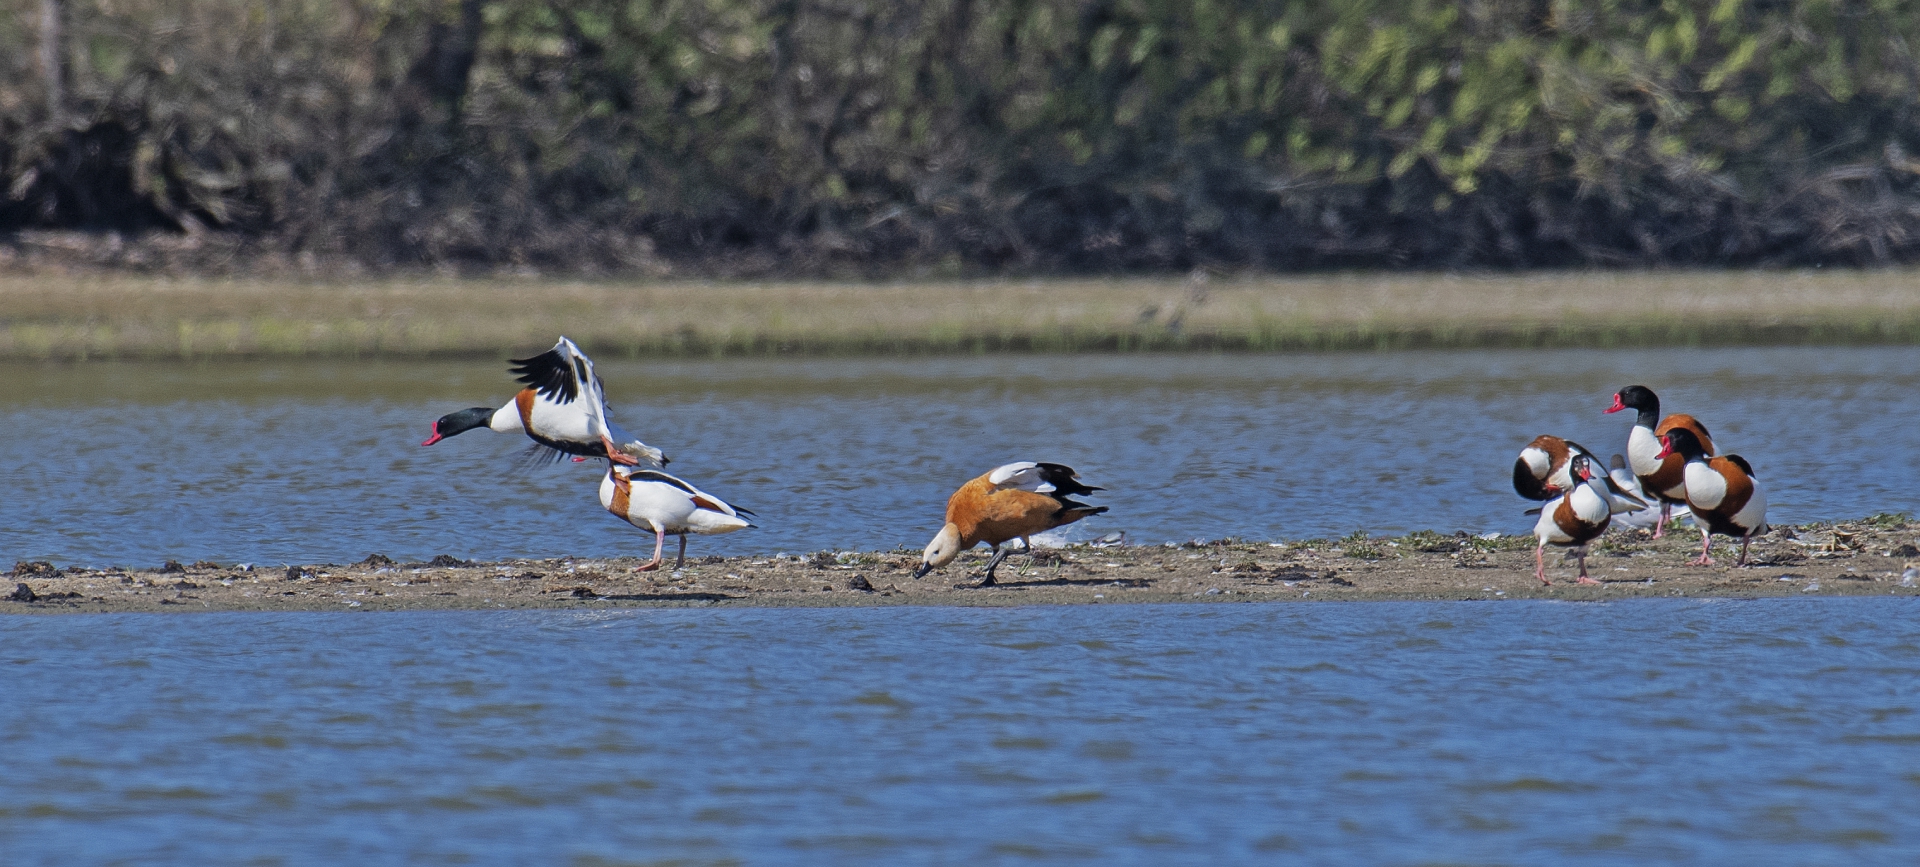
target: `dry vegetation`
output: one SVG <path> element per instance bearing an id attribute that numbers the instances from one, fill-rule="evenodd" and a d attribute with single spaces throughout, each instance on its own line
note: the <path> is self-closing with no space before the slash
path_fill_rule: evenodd
<path id="1" fill-rule="evenodd" d="M 638 356 L 804 353 L 1343 348 L 1351 347 L 1629 345 L 1756 342 L 1909 343 L 1920 339 L 1920 272 L 1900 270 L 1652 274 L 1571 274 L 1492 278 L 1428 275 L 889 283 L 387 281 L 352 284 L 247 280 L 0 276 L 0 358 L 41 359 L 492 354 L 544 344 L 561 332 L 607 354 Z"/>

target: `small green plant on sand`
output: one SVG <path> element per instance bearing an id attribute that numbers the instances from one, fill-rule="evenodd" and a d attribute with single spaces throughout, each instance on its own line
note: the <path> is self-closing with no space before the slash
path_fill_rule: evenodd
<path id="1" fill-rule="evenodd" d="M 1484 553 L 1530 550 L 1534 546 L 1535 540 L 1531 535 L 1519 535 L 1499 534 L 1489 538 L 1478 535 L 1470 535 L 1461 540 L 1462 550 Z"/>
<path id="2" fill-rule="evenodd" d="M 1899 529 L 1911 521 L 1913 517 L 1908 513 L 1903 511 L 1894 513 L 1880 512 L 1863 519 L 1862 523 L 1874 528 L 1884 530 Z"/>
<path id="3" fill-rule="evenodd" d="M 1369 539 L 1368 534 L 1365 530 L 1357 530 L 1338 541 L 1345 557 L 1349 558 L 1369 560 L 1376 560 L 1384 558 L 1386 554 L 1380 546 Z"/>
<path id="4" fill-rule="evenodd" d="M 1403 541 L 1405 545 L 1417 551 L 1431 553 L 1451 553 L 1459 550 L 1462 544 L 1458 538 L 1429 530 L 1422 530 L 1407 534 Z"/>

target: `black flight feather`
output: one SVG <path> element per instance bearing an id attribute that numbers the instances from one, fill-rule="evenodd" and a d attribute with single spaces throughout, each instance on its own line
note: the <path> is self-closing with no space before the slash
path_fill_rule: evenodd
<path id="1" fill-rule="evenodd" d="M 579 397 L 578 380 L 575 375 L 574 366 L 564 352 L 557 348 L 529 358 L 511 360 L 510 372 L 516 375 L 517 381 L 534 388 L 539 394 L 560 403 L 570 403 Z"/>
<path id="2" fill-rule="evenodd" d="M 689 494 L 698 494 L 696 490 L 686 483 L 677 478 L 662 472 L 651 470 L 634 470 L 627 475 L 633 480 L 643 480 L 664 483 Z"/>
<path id="3" fill-rule="evenodd" d="M 1105 489 L 1098 487 L 1088 486 L 1078 481 L 1075 471 L 1071 467 L 1055 463 L 1036 463 L 1036 467 L 1040 470 L 1042 480 L 1056 489 L 1051 495 L 1064 502 L 1065 497 L 1091 493 Z"/>

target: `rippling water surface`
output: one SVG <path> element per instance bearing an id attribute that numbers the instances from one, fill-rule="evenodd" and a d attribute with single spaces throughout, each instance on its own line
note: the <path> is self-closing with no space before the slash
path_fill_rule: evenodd
<path id="1" fill-rule="evenodd" d="M 1776 524 L 1913 509 L 1920 458 L 1920 348 L 1428 352 L 1196 356 L 1010 356 L 963 359 L 601 363 L 619 418 L 675 458 L 671 470 L 763 516 L 760 529 L 693 542 L 695 554 L 921 547 L 939 526 L 944 499 L 959 482 L 1010 459 L 1052 459 L 1076 465 L 1114 511 L 1072 529 L 1085 537 L 1125 529 L 1139 543 L 1230 536 L 1267 540 L 1421 529 L 1526 532 L 1532 526 L 1507 483 L 1514 454 L 1536 433 L 1564 434 L 1606 454 L 1623 448 L 1631 417 L 1601 414 L 1613 391 L 1633 381 L 1653 385 L 1671 410 L 1699 414 L 1724 446 L 1747 457 L 1768 486 Z M 595 464 L 514 469 L 524 438 L 476 431 L 423 450 L 431 419 L 456 408 L 502 404 L 515 389 L 500 362 L 8 365 L 0 374 L 0 555 L 94 565 L 156 565 L 161 561 L 347 562 L 377 551 L 398 558 L 639 554 L 650 540 L 599 510 Z"/>
<path id="2" fill-rule="evenodd" d="M 1881 599 L 1629 603 L 1353 603 L 1039 608 L 332 614 L 89 615 L 0 618 L 0 728 L 8 737 L 0 791 L 0 849 L 7 864 L 1318 864 L 1905 864 L 1920 861 L 1920 634 L 1914 602 Z"/>

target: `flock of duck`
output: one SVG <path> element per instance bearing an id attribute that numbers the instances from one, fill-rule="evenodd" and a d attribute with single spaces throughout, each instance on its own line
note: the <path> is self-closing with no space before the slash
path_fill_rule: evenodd
<path id="1" fill-rule="evenodd" d="M 663 470 L 670 459 L 610 420 L 603 385 L 589 357 L 564 335 L 550 351 L 529 358 L 512 360 L 510 370 L 525 387 L 501 408 L 477 407 L 446 414 L 435 421 L 424 447 L 474 429 L 524 433 L 533 440 L 532 455 L 558 460 L 606 459 L 609 467 L 598 488 L 601 505 L 617 517 L 656 535 L 653 559 L 637 568 L 642 572 L 661 568 L 666 536 L 680 537 L 676 568 L 684 565 L 687 535 L 725 533 L 753 527 L 751 511 L 730 504 Z M 1062 464 L 1026 461 L 1002 465 L 962 485 L 949 499 L 946 523 L 926 548 L 915 578 L 951 562 L 962 552 L 984 542 L 996 549 L 982 585 L 994 583 L 994 570 L 1010 552 L 999 546 L 1018 537 L 1031 552 L 1030 536 L 1107 511 L 1070 498 L 1102 489 L 1081 484 L 1074 470 Z"/>
<path id="2" fill-rule="evenodd" d="M 1745 566 L 1750 540 L 1767 529 L 1765 518 L 1767 500 L 1751 465 L 1739 455 L 1715 456 L 1714 443 L 1705 426 L 1689 414 L 1674 414 L 1661 418 L 1658 395 L 1644 385 L 1630 385 L 1616 392 L 1606 414 L 1632 409 L 1639 413 L 1628 437 L 1626 458 L 1613 454 L 1608 472 L 1600 472 L 1594 453 L 1566 439 L 1548 434 L 1537 437 L 1522 450 L 1513 468 L 1513 487 L 1522 497 L 1546 503 L 1537 510 L 1536 578 L 1545 584 L 1544 549 L 1548 544 L 1572 547 L 1579 560 L 1579 584 L 1598 584 L 1588 576 L 1585 559 L 1588 543 L 1604 534 L 1615 514 L 1648 512 L 1658 502 L 1653 536 L 1660 537 L 1679 506 L 1689 511 L 1702 536 L 1702 552 L 1693 565 L 1711 565 L 1711 536 L 1716 534 L 1739 538 L 1742 544 L 1737 566 Z"/>
<path id="3" fill-rule="evenodd" d="M 1610 471 L 1601 471 L 1596 454 L 1564 438 L 1543 434 L 1524 447 L 1514 465 L 1513 484 L 1520 496 L 1543 502 L 1536 525 L 1536 578 L 1547 585 L 1543 553 L 1547 545 L 1571 547 L 1579 560 L 1579 583 L 1591 584 L 1585 561 L 1588 543 L 1604 534 L 1617 513 L 1635 522 L 1659 504 L 1653 533 L 1658 538 L 1681 508 L 1689 511 L 1702 532 L 1702 553 L 1693 563 L 1709 566 L 1712 534 L 1741 538 L 1740 566 L 1745 564 L 1750 539 L 1765 530 L 1766 499 L 1751 466 L 1738 455 L 1717 456 L 1705 426 L 1691 416 L 1677 413 L 1661 419 L 1659 398 L 1646 386 L 1632 385 L 1618 391 L 1608 412 L 1638 410 L 1624 456 L 1613 455 Z M 513 361 L 510 370 L 525 387 L 500 408 L 474 407 L 437 418 L 423 447 L 474 429 L 524 433 L 534 441 L 530 453 L 555 460 L 605 459 L 609 466 L 599 485 L 600 504 L 615 516 L 655 535 L 654 555 L 639 571 L 661 568 L 666 536 L 680 537 L 676 567 L 684 565 L 687 535 L 725 533 L 753 527 L 753 514 L 664 471 L 668 457 L 610 420 L 603 385 L 588 355 L 563 336 L 549 352 Z M 925 548 L 915 579 L 950 563 L 961 553 L 985 542 L 993 548 L 981 586 L 994 584 L 994 571 L 1013 550 L 1001 546 L 1017 537 L 1030 554 L 1032 536 L 1109 510 L 1071 499 L 1103 489 L 1083 484 L 1070 466 L 1024 460 L 1000 466 L 966 482 L 948 499 L 945 524 Z"/>

